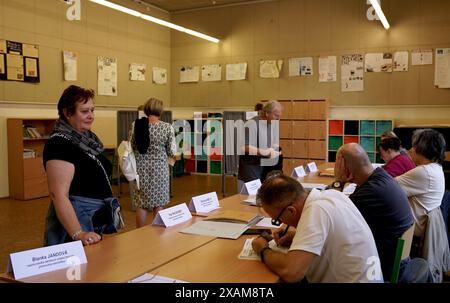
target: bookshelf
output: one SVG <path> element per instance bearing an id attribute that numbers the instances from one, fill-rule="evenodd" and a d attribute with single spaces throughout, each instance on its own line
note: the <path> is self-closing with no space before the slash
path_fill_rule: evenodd
<path id="1" fill-rule="evenodd" d="M 328 161 L 335 162 L 337 150 L 343 145 L 349 143 L 359 143 L 366 151 L 372 163 L 381 163 L 383 162 L 377 150 L 377 147 L 380 142 L 381 135 L 386 131 L 392 131 L 393 127 L 393 120 L 358 120 L 350 119 L 348 120 L 329 120 L 328 127 L 329 127 L 328 146 Z"/>
<path id="2" fill-rule="evenodd" d="M 46 176 L 43 164 L 42 154 L 45 144 L 53 131 L 56 119 L 38 119 L 8 118 L 7 123 L 8 159 L 9 197 L 14 199 L 25 200 L 48 196 L 48 189 Z"/>

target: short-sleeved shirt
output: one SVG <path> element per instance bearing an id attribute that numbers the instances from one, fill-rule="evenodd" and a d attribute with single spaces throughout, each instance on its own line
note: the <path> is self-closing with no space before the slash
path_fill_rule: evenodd
<path id="1" fill-rule="evenodd" d="M 376 168 L 366 182 L 355 189 L 354 193 L 350 195 L 350 198 L 361 213 L 370 227 L 376 243 L 381 262 L 384 277 L 391 277 L 392 269 L 396 251 L 397 241 L 402 235 L 413 223 L 413 217 L 407 196 L 397 182 L 385 171 L 381 168 Z"/>
<path id="2" fill-rule="evenodd" d="M 278 142 L 278 133 L 276 132 L 272 133 L 272 125 L 265 120 L 260 119 L 258 116 L 246 122 L 247 127 L 245 129 L 245 137 L 244 144 L 264 149 L 271 148 L 273 143 Z M 278 162 L 278 158 L 269 159 L 256 155 L 240 155 L 239 160 L 239 167 L 238 178 L 244 182 L 248 182 L 257 179 L 263 179 L 264 167 L 271 166 L 275 166 Z M 238 150 L 242 147 L 238 146 Z M 263 159 L 265 163 L 262 163 Z"/>
<path id="3" fill-rule="evenodd" d="M 58 136 L 52 136 L 47 142 L 44 148 L 43 155 L 44 168 L 49 160 L 60 160 L 68 162 L 74 165 L 75 169 L 74 175 L 69 190 L 69 195 L 79 196 L 97 199 L 104 199 L 112 196 L 112 193 L 108 178 L 112 169 L 112 166 L 109 160 L 101 154 L 97 156 L 89 156 L 77 146 L 76 146 L 66 139 Z"/>
<path id="4" fill-rule="evenodd" d="M 424 233 L 426 223 L 427 213 L 441 205 L 445 190 L 445 179 L 442 166 L 437 163 L 429 163 L 431 164 L 421 165 L 395 178 L 405 192 L 408 197 L 416 225 L 415 226 L 415 235 L 421 237 Z"/>
<path id="5" fill-rule="evenodd" d="M 293 241 L 289 250 L 302 250 L 315 254 L 316 256 L 306 274 L 308 282 L 383 282 L 382 274 L 375 242 L 369 227 L 359 211 L 348 197 L 344 194 L 335 190 L 320 191 L 313 189 L 306 199 Z"/>
<path id="6" fill-rule="evenodd" d="M 415 164 L 409 156 L 402 154 L 400 154 L 392 159 L 383 166 L 384 170 L 385 170 L 393 177 L 395 177 L 401 175 L 417 166 Z"/>

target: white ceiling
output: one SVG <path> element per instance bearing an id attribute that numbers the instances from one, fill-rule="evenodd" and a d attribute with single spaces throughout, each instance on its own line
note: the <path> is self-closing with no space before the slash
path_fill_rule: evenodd
<path id="1" fill-rule="evenodd" d="M 139 0 L 152 5 L 160 8 L 167 11 L 171 12 L 175 12 L 183 10 L 195 9 L 204 8 L 208 8 L 216 6 L 232 4 L 248 2 L 253 2 L 255 1 L 243 0 Z"/>

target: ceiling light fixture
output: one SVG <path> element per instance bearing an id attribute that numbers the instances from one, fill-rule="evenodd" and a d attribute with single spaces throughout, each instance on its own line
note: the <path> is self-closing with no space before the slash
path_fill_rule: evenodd
<path id="1" fill-rule="evenodd" d="M 386 30 L 390 28 L 390 26 L 384 14 L 378 1 L 376 0 L 369 0 L 372 6 L 375 10 L 375 11 L 380 19 L 383 25 Z"/>
<path id="2" fill-rule="evenodd" d="M 89 0 L 92 2 L 114 9 L 133 16 L 141 18 L 148 21 L 156 23 L 160 25 L 168 27 L 172 29 L 186 33 L 215 43 L 217 43 L 221 40 L 198 32 L 193 30 L 189 29 L 183 27 L 164 20 L 144 14 L 134 10 L 125 7 L 105 0 Z"/>

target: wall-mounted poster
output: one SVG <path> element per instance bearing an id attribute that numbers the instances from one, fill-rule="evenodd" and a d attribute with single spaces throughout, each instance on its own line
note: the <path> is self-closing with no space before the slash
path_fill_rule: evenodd
<path id="1" fill-rule="evenodd" d="M 63 56 L 64 80 L 67 81 L 77 81 L 78 79 L 78 53 L 73 51 L 63 51 Z"/>
<path id="2" fill-rule="evenodd" d="M 390 53 L 367 53 L 365 56 L 365 71 L 368 72 L 392 72 L 392 67 L 393 63 L 392 54 Z"/>
<path id="3" fill-rule="evenodd" d="M 308 76 L 313 75 L 313 58 L 311 57 L 306 57 L 302 58 L 290 58 L 289 61 L 289 76 Z"/>
<path id="4" fill-rule="evenodd" d="M 435 81 L 434 81 L 436 88 L 450 88 L 450 48 L 437 48 L 435 58 Z"/>
<path id="5" fill-rule="evenodd" d="M 246 78 L 247 64 L 245 61 L 244 63 L 228 64 L 226 66 L 226 80 L 228 81 L 245 80 Z"/>
<path id="6" fill-rule="evenodd" d="M 337 63 L 336 56 L 320 56 L 319 59 L 319 82 L 336 82 L 337 80 Z"/>
<path id="7" fill-rule="evenodd" d="M 408 71 L 409 55 L 408 51 L 399 51 L 394 53 L 393 64 L 393 71 L 396 72 L 404 72 Z"/>
<path id="8" fill-rule="evenodd" d="M 259 73 L 261 78 L 279 78 L 283 62 L 283 60 L 261 60 L 260 63 L 260 73 Z"/>
<path id="9" fill-rule="evenodd" d="M 180 78 L 179 82 L 181 83 L 198 82 L 199 80 L 199 66 L 184 66 L 180 68 Z"/>
<path id="10" fill-rule="evenodd" d="M 166 84 L 167 82 L 167 69 L 159 67 L 153 67 L 153 83 L 158 84 Z"/>
<path id="11" fill-rule="evenodd" d="M 411 65 L 429 65 L 433 64 L 433 51 L 431 50 L 416 50 L 411 53 Z"/>
<path id="12" fill-rule="evenodd" d="M 359 54 L 354 54 L 352 55 L 346 55 L 342 56 L 341 75 L 341 90 L 344 92 L 364 91 L 364 74 L 363 59 L 363 55 Z"/>
<path id="13" fill-rule="evenodd" d="M 219 64 L 215 64 L 211 65 L 203 65 L 201 70 L 202 76 L 202 81 L 221 81 L 222 66 Z"/>
<path id="14" fill-rule="evenodd" d="M 117 96 L 117 58 L 112 58 L 100 56 L 98 58 L 98 95 L 111 96 Z"/>
<path id="15" fill-rule="evenodd" d="M 36 83 L 40 81 L 39 70 L 39 47 L 35 45 L 6 40 L 0 40 L 0 80 L 7 80 L 25 82 L 31 82 Z"/>
<path id="16" fill-rule="evenodd" d="M 145 64 L 135 63 L 131 63 L 129 67 L 129 73 L 130 81 L 145 81 L 146 79 L 146 73 L 147 65 Z"/>

